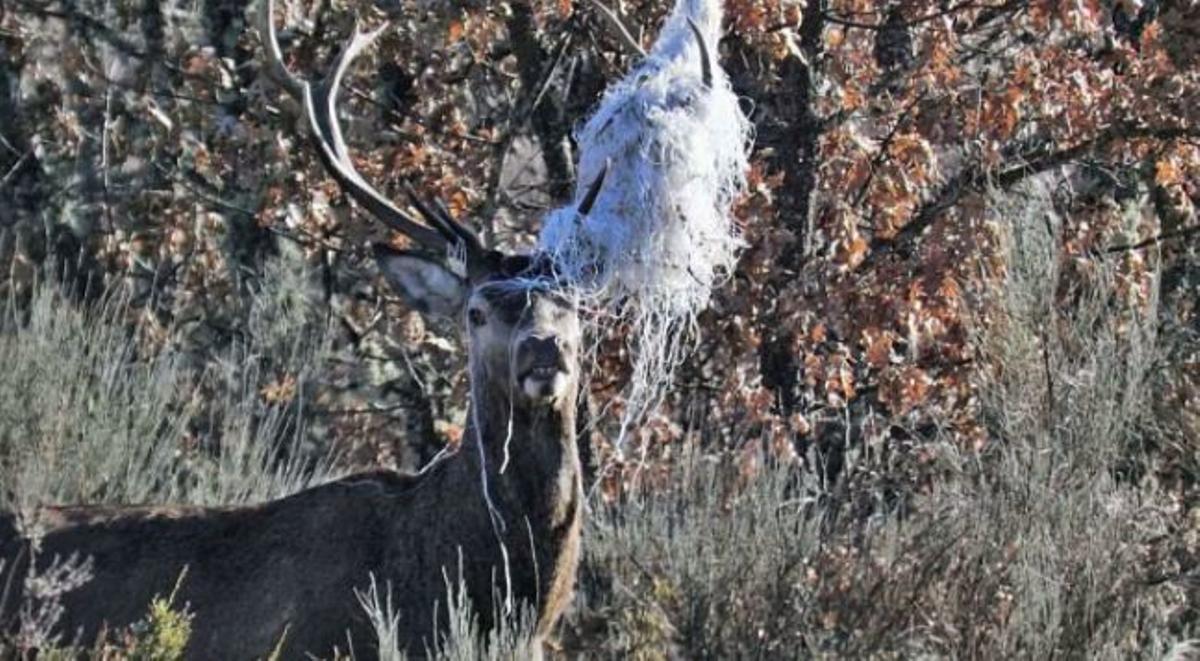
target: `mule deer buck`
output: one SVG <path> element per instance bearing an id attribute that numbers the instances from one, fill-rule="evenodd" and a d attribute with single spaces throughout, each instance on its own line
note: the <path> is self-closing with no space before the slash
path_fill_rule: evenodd
<path id="1" fill-rule="evenodd" d="M 152 598 L 168 592 L 185 569 L 176 599 L 195 615 L 185 655 L 193 659 L 264 658 L 279 649 L 284 659 L 353 649 L 360 658 L 376 655 L 375 635 L 356 595 L 374 581 L 390 586 L 400 617 L 400 643 L 410 654 L 423 654 L 446 623 L 448 585 L 462 585 L 485 629 L 494 626 L 493 615 L 519 604 L 536 611 L 535 651 L 559 618 L 573 593 L 584 507 L 576 428 L 580 372 L 581 325 L 571 285 L 557 276 L 552 258 L 544 254 L 512 255 L 492 250 L 441 206 L 425 204 L 409 189 L 410 202 L 424 222 L 396 207 L 362 178 L 352 163 L 335 114 L 340 81 L 356 55 L 380 33 L 355 33 L 325 80 L 315 84 L 289 73 L 276 38 L 271 0 L 263 0 L 259 25 L 269 75 L 302 106 L 309 134 L 324 166 L 351 198 L 383 223 L 412 239 L 421 253 L 375 245 L 375 258 L 387 281 L 421 312 L 460 319 L 468 346 L 471 401 L 462 447 L 414 476 L 381 470 L 346 477 L 264 505 L 240 508 L 145 507 L 45 507 L 38 565 L 76 552 L 92 558 L 92 580 L 63 596 L 62 633 L 86 643 L 107 627 L 123 627 L 143 617 Z M 9 576 L 25 576 L 32 554 L 11 516 L 0 515 L 0 554 Z M 584 188 L 576 211 L 585 217 L 600 193 L 605 170 Z M 706 84 L 712 75 L 702 37 L 698 33 Z M 6 605 L 20 600 L 20 584 Z"/>

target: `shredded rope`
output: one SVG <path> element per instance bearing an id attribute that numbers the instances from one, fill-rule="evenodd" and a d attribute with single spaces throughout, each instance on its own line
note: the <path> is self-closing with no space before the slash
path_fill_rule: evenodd
<path id="1" fill-rule="evenodd" d="M 744 188 L 752 130 L 724 71 L 713 62 L 713 87 L 704 86 L 699 48 L 687 20 L 691 18 L 705 38 L 711 57 L 716 58 L 721 19 L 721 0 L 679 0 L 649 55 L 621 81 L 611 86 L 595 113 L 576 136 L 580 146 L 579 183 L 574 204 L 550 213 L 539 237 L 539 248 L 553 257 L 563 278 L 578 285 L 584 297 L 606 304 L 611 313 L 590 320 L 595 337 L 618 324 L 628 328 L 627 342 L 633 357 L 633 373 L 617 446 L 621 446 L 631 425 L 658 404 L 694 341 L 697 315 L 707 306 L 712 292 L 733 271 L 742 242 L 730 208 Z M 575 209 L 604 165 L 610 163 L 604 185 L 589 214 L 582 218 Z"/>

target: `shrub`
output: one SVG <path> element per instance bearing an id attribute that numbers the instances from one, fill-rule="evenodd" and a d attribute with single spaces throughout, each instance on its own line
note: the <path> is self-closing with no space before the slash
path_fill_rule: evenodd
<path id="1" fill-rule="evenodd" d="M 884 464 L 845 467 L 845 481 L 831 487 L 788 465 L 769 466 L 753 479 L 693 454 L 662 480 L 668 488 L 644 490 L 618 506 L 597 506 L 587 531 L 582 603 L 567 632 L 568 646 L 580 654 L 642 658 L 782 658 L 809 657 L 1104 658 L 1161 657 L 1175 640 L 1195 635 L 1196 594 L 1189 595 L 1190 543 L 1198 532 L 1151 477 L 1128 467 L 1151 463 L 1143 439 L 1162 424 L 1153 416 L 1159 356 L 1154 271 L 1133 275 L 1121 260 L 1094 259 L 1081 266 L 1055 249 L 1031 213 L 1010 218 L 1006 286 L 997 296 L 999 316 L 981 328 L 975 342 L 985 369 L 977 386 L 989 441 L 979 453 L 940 440 L 915 448 L 928 477 L 906 494 L 849 493 L 882 489 L 872 476 L 888 472 Z M 894 507 L 847 508 L 863 498 Z M 1150 284 L 1122 297 L 1139 276 Z M 1063 264 L 1086 270 L 1066 278 Z M 862 453 L 854 461 L 877 461 Z"/>
<path id="2" fill-rule="evenodd" d="M 303 397 L 276 402 L 262 396 L 263 385 L 277 370 L 296 375 L 298 393 L 317 368 L 324 344 L 301 311 L 287 310 L 280 279 L 267 282 L 250 305 L 251 332 L 225 349 L 220 360 L 193 365 L 192 357 L 172 348 L 170 328 L 158 339 L 132 331 L 127 318 L 144 313 L 119 296 L 108 296 L 95 305 L 78 307 L 51 286 L 37 289 L 26 306 L 11 305 L 3 312 L 0 358 L 7 367 L 0 381 L 0 506 L 15 512 L 22 532 L 38 544 L 40 506 L 50 504 L 163 504 L 238 505 L 278 498 L 333 476 L 331 456 L 305 445 Z M 73 558 L 35 574 L 11 578 L 25 583 L 27 599 L 14 610 L 21 620 L 15 639 L 0 638 L 0 649 L 38 650 L 41 657 L 86 641 L 63 640 L 54 630 L 61 615 L 60 595 L 88 580 L 88 558 Z M 180 655 L 188 635 L 188 618 L 172 610 L 171 600 L 153 602 L 146 621 L 120 637 L 97 642 L 95 653 L 108 658 L 172 658 Z"/>
<path id="3" fill-rule="evenodd" d="M 218 361 L 201 368 L 189 367 L 189 358 L 167 346 L 158 348 L 123 322 L 133 311 L 121 297 L 110 297 L 94 307 L 76 308 L 49 286 L 37 291 L 27 310 L 8 309 L 7 332 L 0 336 L 0 358 L 8 368 L 0 382 L 0 483 L 5 485 L 0 507 L 17 510 L 33 521 L 39 503 L 184 503 L 229 505 L 261 501 L 288 494 L 327 478 L 331 465 L 327 457 L 302 452 L 303 420 L 294 403 L 273 404 L 258 395 L 266 378 L 259 358 L 264 352 L 254 335 L 230 347 Z M 305 377 L 320 343 L 298 333 L 289 344 L 270 346 L 270 352 L 287 356 L 294 373 Z"/>
<path id="4" fill-rule="evenodd" d="M 177 609 L 175 603 L 179 587 L 186 578 L 186 569 L 181 575 L 172 593 L 165 597 L 156 597 L 151 603 L 145 619 L 131 627 L 125 638 L 123 649 L 106 649 L 106 654 L 114 658 L 126 658 L 130 661 L 177 661 L 183 658 L 186 645 L 191 634 L 191 621 L 193 616 L 182 608 Z"/>
<path id="5" fill-rule="evenodd" d="M 495 627 L 489 631 L 482 631 L 473 606 L 463 584 L 453 585 L 448 577 L 446 595 L 449 611 L 446 632 L 434 639 L 434 643 L 427 651 L 427 657 L 433 661 L 513 661 L 529 658 L 533 655 L 535 615 L 524 608 L 517 608 L 512 613 L 494 613 Z M 401 614 L 394 608 L 390 584 L 381 591 L 373 576 L 369 588 L 358 595 L 360 603 L 376 631 L 380 661 L 400 661 L 406 658 L 398 638 L 398 625 Z"/>

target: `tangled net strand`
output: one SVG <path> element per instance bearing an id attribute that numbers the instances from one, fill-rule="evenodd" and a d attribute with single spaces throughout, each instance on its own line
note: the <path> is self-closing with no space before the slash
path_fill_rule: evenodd
<path id="1" fill-rule="evenodd" d="M 731 216 L 731 205 L 744 188 L 751 129 L 724 71 L 713 62 L 711 88 L 704 83 L 701 49 L 689 24 L 689 18 L 713 50 L 720 39 L 721 0 L 679 0 L 650 53 L 636 68 L 608 90 L 594 115 L 576 135 L 580 146 L 579 182 L 575 203 L 549 214 L 539 238 L 539 249 L 553 257 L 561 274 L 585 292 L 583 297 L 604 300 L 610 313 L 592 318 L 595 338 L 618 323 L 628 329 L 626 340 L 634 360 L 619 446 L 631 421 L 657 405 L 695 337 L 697 315 L 707 306 L 712 292 L 734 268 L 742 241 Z M 607 167 L 606 180 L 590 212 L 584 217 L 575 211 L 588 186 Z"/>

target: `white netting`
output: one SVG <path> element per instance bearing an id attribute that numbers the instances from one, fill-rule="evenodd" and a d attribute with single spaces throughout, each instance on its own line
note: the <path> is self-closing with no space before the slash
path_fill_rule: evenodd
<path id="1" fill-rule="evenodd" d="M 562 275 L 603 300 L 615 315 L 604 319 L 628 323 L 634 369 L 626 423 L 656 402 L 683 356 L 698 313 L 708 304 L 712 289 L 733 269 L 741 241 L 730 214 L 731 204 L 743 188 L 752 129 L 716 60 L 721 20 L 721 0 L 678 0 L 656 43 L 643 62 L 608 90 L 596 112 L 579 132 L 580 157 L 576 203 L 548 215 L 539 239 L 539 248 L 554 256 Z M 575 212 L 588 187 L 607 164 L 607 177 L 590 213 L 582 218 Z M 694 21 L 707 42 L 713 75 L 711 89 L 703 84 L 701 51 L 687 19 Z"/>

